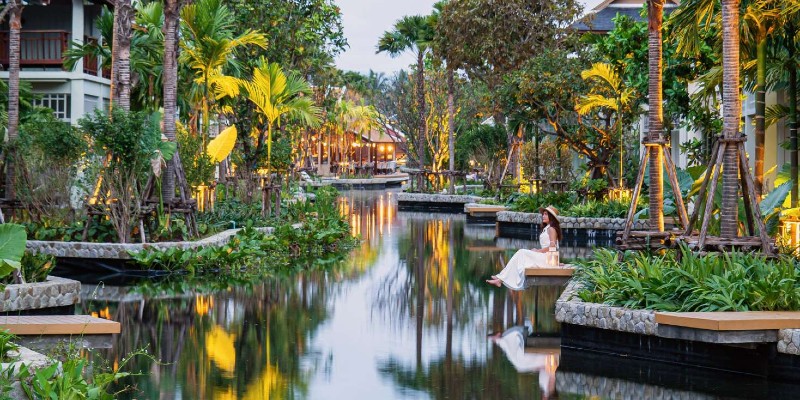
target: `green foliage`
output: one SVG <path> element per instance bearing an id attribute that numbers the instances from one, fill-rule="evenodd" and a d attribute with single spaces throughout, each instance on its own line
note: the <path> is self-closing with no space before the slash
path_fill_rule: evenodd
<path id="1" fill-rule="evenodd" d="M 575 204 L 563 211 L 562 215 L 573 217 L 612 218 L 625 218 L 630 206 L 630 202 L 625 202 L 610 200 L 601 201 L 589 200 L 582 203 Z"/>
<path id="2" fill-rule="evenodd" d="M 4 277 L 21 268 L 21 262 L 26 248 L 27 236 L 25 229 L 22 225 L 8 223 L 4 224 L 0 224 L 0 278 Z"/>
<path id="3" fill-rule="evenodd" d="M 697 255 L 684 248 L 680 250 L 681 254 L 679 262 L 673 252 L 662 256 L 652 256 L 640 253 L 626 254 L 622 261 L 618 261 L 616 252 L 604 249 L 595 251 L 593 260 L 580 262 L 575 276 L 584 288 L 577 295 L 584 301 L 638 309 L 691 312 L 710 311 L 800 311 L 800 271 L 794 258 L 784 257 L 774 260 L 768 259 L 757 253 L 732 253 Z"/>
<path id="4" fill-rule="evenodd" d="M 144 112 L 126 112 L 118 108 L 114 108 L 110 116 L 99 110 L 80 119 L 78 123 L 81 128 L 91 139 L 93 154 L 100 156 L 110 155 L 109 166 L 103 169 L 124 173 L 130 171 L 144 174 L 149 167 L 151 159 L 159 148 L 161 141 L 161 134 L 158 125 L 154 123 L 149 114 Z"/>
<path id="5" fill-rule="evenodd" d="M 87 149 L 88 144 L 85 138 L 67 122 L 62 121 L 56 118 L 51 110 L 39 108 L 27 115 L 20 127 L 20 142 L 19 147 L 21 151 L 32 152 L 34 151 L 39 154 L 46 154 L 48 162 L 71 165 L 78 161 L 83 155 Z"/>
<path id="6" fill-rule="evenodd" d="M 44 282 L 56 265 L 56 260 L 55 256 L 43 254 L 36 254 L 26 251 L 23 256 L 21 262 L 21 270 L 23 278 L 26 283 Z M 4 278 L 0 279 L 0 283 L 7 284 L 13 283 L 13 279 L 11 275 Z"/>
<path id="7" fill-rule="evenodd" d="M 203 136 L 192 133 L 188 130 L 179 126 L 177 133 L 178 150 L 182 164 L 186 174 L 186 179 L 190 186 L 195 187 L 202 185 L 210 185 L 214 180 L 215 164 L 207 153 L 203 150 Z"/>
<path id="8" fill-rule="evenodd" d="M 84 221 L 78 221 L 70 223 L 66 221 L 58 219 L 43 218 L 37 222 L 26 222 L 22 223 L 33 240 L 54 241 L 81 241 L 84 228 Z M 115 235 L 114 228 L 108 219 L 95 219 L 87 232 L 87 241 L 92 242 L 110 242 L 114 240 Z"/>
<path id="9" fill-rule="evenodd" d="M 274 220 L 270 218 L 265 218 L 261 216 L 261 205 L 256 203 L 246 203 L 234 198 L 230 198 L 215 203 L 213 211 L 202 212 L 197 214 L 198 225 L 205 228 L 207 232 L 216 232 L 227 229 L 236 228 L 240 228 L 250 224 L 255 227 L 265 227 L 274 223 Z"/>
<path id="10" fill-rule="evenodd" d="M 557 208 L 563 215 L 566 209 L 577 201 L 577 195 L 573 192 L 549 192 L 516 197 L 510 207 L 512 211 L 537 213 L 540 207 L 546 207 L 551 205 Z"/>
<path id="11" fill-rule="evenodd" d="M 13 342 L 16 340 L 16 336 L 8 332 L 9 331 L 4 329 L 0 331 L 0 359 L 3 362 L 8 362 L 8 352 L 17 350 L 20 347 Z"/>

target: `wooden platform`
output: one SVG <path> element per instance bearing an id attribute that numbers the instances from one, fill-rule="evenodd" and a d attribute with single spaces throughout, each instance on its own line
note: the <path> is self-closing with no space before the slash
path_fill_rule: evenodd
<path id="1" fill-rule="evenodd" d="M 526 277 L 571 277 L 574 272 L 574 267 L 568 265 L 564 265 L 559 268 L 542 268 L 538 267 L 530 268 L 526 268 L 525 273 Z"/>
<path id="2" fill-rule="evenodd" d="M 11 334 L 18 335 L 79 335 L 112 334 L 120 333 L 121 327 L 119 322 L 112 321 L 87 315 L 60 315 L 58 316 L 0 316 L 0 329 L 7 329 Z"/>
<path id="3" fill-rule="evenodd" d="M 748 312 L 689 312 L 681 313 L 655 312 L 655 322 L 661 325 L 667 325 L 716 331 L 740 331 L 771 330 L 795 328 L 800 328 L 800 312 L 783 312 L 752 311 Z"/>
<path id="4" fill-rule="evenodd" d="M 502 211 L 507 211 L 508 209 L 507 207 L 498 205 L 499 206 L 479 206 L 481 207 L 473 206 L 465 206 L 465 212 L 471 215 L 482 214 L 495 214 Z"/>

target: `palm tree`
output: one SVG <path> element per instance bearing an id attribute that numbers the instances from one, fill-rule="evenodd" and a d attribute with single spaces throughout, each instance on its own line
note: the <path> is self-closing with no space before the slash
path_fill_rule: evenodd
<path id="1" fill-rule="evenodd" d="M 648 94 L 649 109 L 648 114 L 648 141 L 654 142 L 662 139 L 663 131 L 663 89 L 662 32 L 664 0 L 648 0 L 648 73 L 649 77 Z M 663 153 L 660 147 L 648 146 L 649 156 L 649 220 L 651 229 L 656 229 L 660 232 L 664 230 L 663 201 Z"/>
<path id="2" fill-rule="evenodd" d="M 257 132 L 260 136 L 259 143 L 266 142 L 267 146 L 267 170 L 269 175 L 271 162 L 272 136 L 274 129 L 282 117 L 287 117 L 299 121 L 302 126 L 317 126 L 320 121 L 321 110 L 313 104 L 311 97 L 311 88 L 305 80 L 293 73 L 285 74 L 278 63 L 271 63 L 262 58 L 254 69 L 252 79 L 245 81 L 240 81 L 240 85 L 248 100 L 253 103 L 258 113 L 264 120 L 266 132 Z"/>
<path id="3" fill-rule="evenodd" d="M 739 44 L 739 6 L 740 0 L 722 0 L 722 29 L 723 51 L 722 55 L 723 79 L 723 138 L 728 139 L 734 139 L 738 137 L 741 111 L 741 102 L 739 88 L 740 63 Z M 735 238 L 738 233 L 738 191 L 739 185 L 738 146 L 728 145 L 725 149 L 723 161 L 722 190 L 722 206 L 720 212 L 720 233 L 723 238 Z"/>
<path id="4" fill-rule="evenodd" d="M 164 134 L 167 140 L 172 142 L 176 141 L 177 86 L 178 76 L 178 42 L 179 38 L 178 33 L 181 9 L 189 0 L 164 0 L 164 44 L 163 81 Z M 162 197 L 164 202 L 171 202 L 175 195 L 175 179 L 176 163 L 180 158 L 174 157 L 167 164 L 166 172 L 163 178 L 162 189 Z"/>
<path id="5" fill-rule="evenodd" d="M 114 38 L 118 49 L 114 49 L 115 58 L 114 60 L 116 75 L 112 79 L 116 84 L 114 87 L 113 102 L 118 104 L 124 111 L 130 111 L 131 99 L 131 39 L 132 34 L 131 27 L 132 21 L 134 17 L 134 11 L 130 0 L 117 0 L 115 4 Z"/>
<path id="6" fill-rule="evenodd" d="M 395 57 L 408 50 L 416 51 L 417 60 L 417 84 L 418 140 L 421 144 L 417 150 L 417 156 L 420 164 L 420 168 L 424 168 L 426 155 L 424 143 L 426 143 L 427 129 L 425 116 L 424 54 L 431 47 L 434 36 L 434 29 L 431 19 L 424 16 L 416 15 L 403 17 L 395 23 L 393 31 L 386 31 L 378 42 L 378 53 L 386 52 Z"/>
<path id="7" fill-rule="evenodd" d="M 20 45 L 21 15 L 24 7 L 19 0 L 9 0 L 6 7 L 11 14 L 9 24 L 10 29 L 9 36 L 9 76 L 8 87 L 9 91 L 8 100 L 8 140 L 13 141 L 18 139 L 20 91 L 20 81 L 19 77 L 20 69 Z M 6 199 L 13 200 L 16 196 L 14 185 L 14 178 L 13 158 L 12 149 L 6 153 Z"/>
<path id="8" fill-rule="evenodd" d="M 199 92 L 200 104 L 202 111 L 203 133 L 208 135 L 212 102 L 226 96 L 234 96 L 238 91 L 238 79 L 224 74 L 227 67 L 241 73 L 242 68 L 237 51 L 249 45 L 253 45 L 266 49 L 266 39 L 263 34 L 248 29 L 239 35 L 236 34 L 236 21 L 232 12 L 219 0 L 201 0 L 183 8 L 181 15 L 182 25 L 181 29 L 182 37 L 180 62 L 194 71 L 194 83 Z"/>
<path id="9" fill-rule="evenodd" d="M 150 110 L 155 110 L 161 107 L 161 81 L 164 45 L 163 29 L 163 8 L 161 2 L 152 2 L 146 4 L 138 3 L 135 9 L 135 23 L 136 29 L 132 32 L 130 48 L 131 94 L 132 107 Z M 97 67 L 102 70 L 110 68 L 112 59 L 111 52 L 114 25 L 113 14 L 104 9 L 102 13 L 95 23 L 103 40 L 84 42 L 73 41 L 64 53 L 64 67 L 69 70 L 74 70 L 80 61 L 88 57 L 102 62 Z"/>

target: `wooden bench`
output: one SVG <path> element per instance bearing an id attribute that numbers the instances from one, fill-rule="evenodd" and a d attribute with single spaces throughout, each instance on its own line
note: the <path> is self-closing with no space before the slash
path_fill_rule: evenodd
<path id="1" fill-rule="evenodd" d="M 544 268 L 538 267 L 526 268 L 525 273 L 526 277 L 572 277 L 575 268 L 573 266 L 566 264 L 562 264 L 562 266 L 558 268 Z"/>
<path id="2" fill-rule="evenodd" d="M 468 214 L 472 215 L 479 214 L 496 214 L 497 212 L 506 211 L 508 207 L 498 205 L 496 206 L 465 206 L 465 210 Z"/>
<path id="3" fill-rule="evenodd" d="M 750 311 L 746 312 L 655 312 L 655 322 L 661 325 L 666 325 L 715 331 L 750 331 L 800 328 L 800 312 L 791 312 Z"/>
<path id="4" fill-rule="evenodd" d="M 113 334 L 120 333 L 121 327 L 119 322 L 112 321 L 87 315 L 57 315 L 53 316 L 0 316 L 0 329 L 4 329 L 15 335 L 80 335 Z"/>

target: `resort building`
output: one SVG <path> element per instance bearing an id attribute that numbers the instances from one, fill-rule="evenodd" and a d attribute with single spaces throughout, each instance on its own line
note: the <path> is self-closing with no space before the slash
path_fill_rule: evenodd
<path id="1" fill-rule="evenodd" d="M 34 104 L 53 109 L 57 118 L 75 123 L 85 114 L 97 108 L 104 108 L 108 106 L 110 95 L 110 71 L 102 71 L 99 67 L 102 61 L 92 57 L 86 57 L 78 62 L 73 71 L 65 68 L 63 58 L 65 52 L 73 42 L 84 43 L 91 41 L 102 42 L 102 36 L 95 25 L 102 11 L 102 6 L 111 6 L 111 0 L 41 0 L 29 1 L 22 14 L 22 20 L 20 66 L 20 80 L 31 84 L 33 92 L 37 95 Z M 8 81 L 9 45 L 9 26 L 7 17 L 0 27 L 0 63 L 2 67 L 0 79 Z"/>

